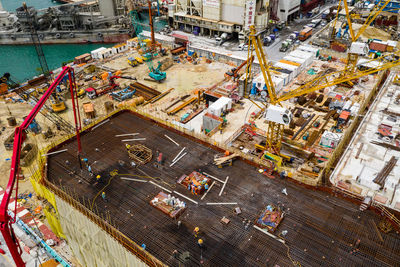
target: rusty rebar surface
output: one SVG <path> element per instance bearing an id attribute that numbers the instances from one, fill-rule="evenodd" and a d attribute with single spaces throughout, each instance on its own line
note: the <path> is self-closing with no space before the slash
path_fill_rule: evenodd
<path id="1" fill-rule="evenodd" d="M 356 205 L 323 192 L 303 188 L 285 180 L 270 179 L 258 173 L 257 169 L 240 160 L 235 161 L 233 166 L 220 169 L 212 164 L 213 158 L 217 152 L 212 149 L 128 112 L 122 112 L 100 127 L 82 135 L 83 157 L 87 157 L 95 175 L 90 176 L 86 169 L 80 170 L 76 155 L 76 141 L 72 141 L 57 149 L 68 148 L 67 152 L 49 156 L 48 179 L 55 184 L 75 190 L 82 202 L 83 197 L 91 202 L 101 189 L 105 191 L 108 203 L 98 196 L 94 201 L 94 211 L 102 215 L 102 218 L 112 218 L 114 226 L 138 244 L 146 244 L 146 250 L 162 261 L 171 266 L 276 266 L 292 266 L 292 261 L 297 261 L 303 266 L 396 266 L 400 261 L 400 236 L 394 233 L 382 235 L 384 242 L 380 241 L 371 225 L 371 219 L 378 223 L 379 217 L 371 211 L 360 212 Z M 178 196 L 182 200 L 186 201 L 188 208 L 179 218 L 182 222 L 179 228 L 177 222 L 151 206 L 148 202 L 161 190 L 150 182 L 142 183 L 121 179 L 118 175 L 111 179 L 110 173 L 117 169 L 119 174 L 132 174 L 154 182 L 171 191 L 176 191 L 198 202 L 199 206 Z M 245 228 L 244 220 L 254 221 L 256 215 L 269 203 L 281 205 L 285 212 L 285 217 L 274 234 L 279 235 L 283 230 L 287 230 L 286 243 L 289 248 L 272 238 L 252 227 Z M 158 150 L 163 154 L 164 162 L 161 168 L 156 167 L 155 158 L 144 166 L 132 167 L 124 143 L 115 135 L 134 132 L 139 133 L 138 137 L 145 137 L 146 141 L 137 141 L 154 151 Z M 218 181 L 204 199 L 192 194 L 182 186 L 175 183 L 182 174 L 188 174 L 195 170 L 208 173 L 224 181 L 229 175 L 229 181 L 222 196 L 218 196 L 222 184 Z M 242 211 L 241 215 L 235 215 L 233 205 L 207 206 L 205 202 L 237 202 Z M 200 229 L 200 236 L 204 241 L 205 249 L 201 252 L 192 231 L 197 225 Z M 172 167 L 168 166 L 182 147 L 186 147 L 188 154 Z M 164 137 L 165 134 L 178 141 L 180 148 Z M 231 221 L 227 226 L 219 222 L 224 215 Z M 185 251 L 190 253 L 189 259 L 184 263 L 181 256 Z M 101 174 L 101 180 L 97 184 L 94 177 Z M 287 189 L 288 196 L 281 193 L 283 188 Z M 175 249 L 179 252 L 177 257 L 172 256 Z M 356 241 L 360 239 L 360 243 L 355 250 Z M 64 163 L 69 160 L 69 166 Z"/>

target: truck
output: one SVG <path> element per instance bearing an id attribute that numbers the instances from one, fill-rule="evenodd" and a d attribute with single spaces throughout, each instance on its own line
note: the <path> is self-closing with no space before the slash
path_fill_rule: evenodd
<path id="1" fill-rule="evenodd" d="M 290 47 L 291 43 L 287 40 L 283 41 L 279 50 L 281 52 L 286 52 Z"/>
<path id="2" fill-rule="evenodd" d="M 263 41 L 263 45 L 266 46 L 267 46 L 271 45 L 272 41 L 272 39 L 268 36 L 266 37 L 264 37 Z"/>
<path id="3" fill-rule="evenodd" d="M 221 46 L 221 45 L 232 37 L 233 36 L 231 36 L 227 33 L 223 32 L 225 33 L 222 33 L 220 37 L 216 37 L 216 39 L 217 45 Z"/>
<path id="4" fill-rule="evenodd" d="M 300 41 L 304 41 L 311 37 L 313 28 L 307 27 L 305 28 L 301 31 L 299 35 L 299 39 Z"/>
<path id="5" fill-rule="evenodd" d="M 313 19 L 311 22 L 312 25 L 313 23 L 313 28 L 315 28 L 321 23 L 322 19 Z"/>
<path id="6" fill-rule="evenodd" d="M 119 85 L 115 83 L 114 79 L 120 79 L 120 78 L 124 79 L 135 80 L 137 79 L 133 77 L 119 76 L 111 76 L 109 79 L 109 84 L 101 87 L 97 89 L 90 87 L 86 89 L 86 93 L 89 98 L 92 99 L 93 99 L 106 93 L 115 89 L 119 87 Z"/>
<path id="7" fill-rule="evenodd" d="M 127 61 L 130 66 L 134 67 L 138 65 L 139 64 L 137 60 L 133 57 L 128 57 Z"/>

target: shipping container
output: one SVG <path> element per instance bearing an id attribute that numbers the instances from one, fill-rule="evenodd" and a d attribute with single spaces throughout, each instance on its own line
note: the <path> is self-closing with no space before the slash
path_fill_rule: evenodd
<path id="1" fill-rule="evenodd" d="M 286 64 L 292 65 L 298 67 L 302 66 L 300 65 L 302 64 L 288 60 L 283 59 L 278 62 L 280 62 Z"/>
<path id="2" fill-rule="evenodd" d="M 226 111 L 231 109 L 232 107 L 232 99 L 227 97 L 222 97 L 208 107 L 208 112 L 218 117 L 220 117 L 223 112 L 227 112 Z"/>
<path id="3" fill-rule="evenodd" d="M 317 55 L 319 51 L 319 49 L 308 45 L 301 45 L 296 49 L 299 50 L 307 52 L 312 53 L 314 57 L 317 57 Z"/>
<path id="4" fill-rule="evenodd" d="M 386 52 L 387 50 L 387 46 L 388 46 L 387 42 L 379 41 L 380 40 L 375 40 L 371 42 L 369 46 L 370 49 L 382 52 Z"/>
<path id="5" fill-rule="evenodd" d="M 301 72 L 305 69 L 306 65 L 306 59 L 302 58 L 299 58 L 291 56 L 286 56 L 282 59 L 289 62 L 295 62 L 299 64 L 300 72 Z"/>
<path id="6" fill-rule="evenodd" d="M 75 56 L 74 62 L 75 64 L 79 64 L 86 63 L 90 60 L 92 59 L 92 58 L 91 54 L 87 53 L 84 54 L 76 57 Z"/>
<path id="7" fill-rule="evenodd" d="M 277 63 L 273 65 L 276 66 L 274 67 L 285 69 L 291 70 L 293 75 L 292 74 L 291 80 L 293 80 L 299 73 L 299 69 L 300 71 L 299 67 L 284 63 L 280 62 Z"/>
<path id="8" fill-rule="evenodd" d="M 272 75 L 279 78 L 283 80 L 283 84 L 284 86 L 288 84 L 290 82 L 289 78 L 289 74 L 277 71 L 274 71 Z"/>
<path id="9" fill-rule="evenodd" d="M 266 87 L 263 75 L 260 73 L 253 79 L 253 83 L 252 87 L 256 87 L 259 91 L 265 90 Z M 271 75 L 271 78 L 274 85 L 275 92 L 277 92 L 277 93 L 283 89 L 284 83 L 284 79 L 274 75 Z"/>
<path id="10" fill-rule="evenodd" d="M 311 65 L 314 59 L 314 57 L 312 53 L 299 50 L 295 50 L 288 54 L 288 56 L 304 59 L 306 60 L 305 67 Z"/>
<path id="11" fill-rule="evenodd" d="M 287 75 L 287 83 L 286 81 L 285 85 L 289 83 L 290 83 L 293 78 L 293 74 L 294 75 L 292 70 L 281 68 L 277 67 L 275 70 L 275 71 L 280 72 L 283 74 Z"/>

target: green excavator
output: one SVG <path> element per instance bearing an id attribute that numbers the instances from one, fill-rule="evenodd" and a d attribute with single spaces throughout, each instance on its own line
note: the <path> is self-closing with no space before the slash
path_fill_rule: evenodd
<path id="1" fill-rule="evenodd" d="M 154 81 L 161 82 L 166 79 L 166 72 L 162 72 L 160 69 L 162 65 L 162 64 L 159 60 L 157 68 L 154 68 L 152 61 L 148 62 L 149 72 L 150 79 L 151 77 Z"/>

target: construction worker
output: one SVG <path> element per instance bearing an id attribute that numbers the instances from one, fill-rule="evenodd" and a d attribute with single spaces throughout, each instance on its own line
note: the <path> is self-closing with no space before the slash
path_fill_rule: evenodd
<path id="1" fill-rule="evenodd" d="M 96 181 L 99 182 L 101 177 L 102 176 L 98 175 L 96 177 Z"/>
<path id="2" fill-rule="evenodd" d="M 199 227 L 195 227 L 194 230 L 194 235 L 197 239 L 197 237 L 199 233 Z"/>
<path id="3" fill-rule="evenodd" d="M 202 239 L 198 239 L 197 244 L 198 242 L 199 247 L 202 249 L 204 247 L 204 243 Z"/>
<path id="4" fill-rule="evenodd" d="M 103 200 L 106 202 L 108 202 L 107 198 L 106 200 L 106 196 L 105 192 L 102 192 L 101 197 L 102 195 Z"/>

